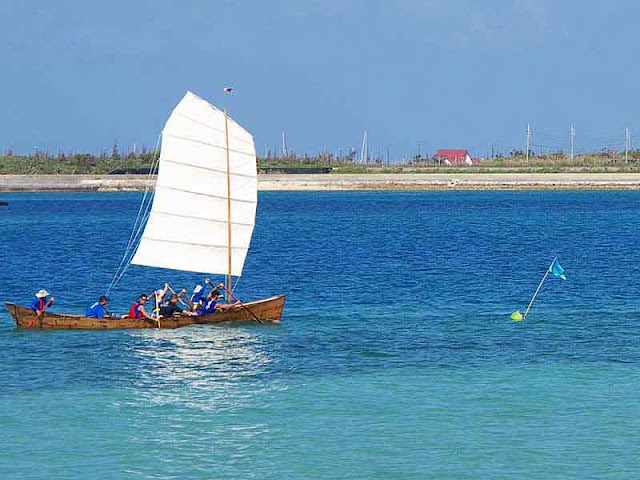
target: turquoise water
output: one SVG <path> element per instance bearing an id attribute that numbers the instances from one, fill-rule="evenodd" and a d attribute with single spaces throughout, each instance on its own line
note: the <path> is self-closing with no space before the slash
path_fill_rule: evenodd
<path id="1" fill-rule="evenodd" d="M 252 248 L 237 293 L 248 299 L 279 293 L 288 294 L 283 323 L 277 328 L 248 324 L 234 327 L 196 326 L 170 331 L 17 331 L 5 309 L 0 314 L 0 479 L 129 478 L 271 478 L 455 479 L 464 478 L 639 478 L 640 472 L 638 301 L 640 192 L 266 192 L 261 194 Z M 56 310 L 83 310 L 109 283 L 122 255 L 141 196 L 137 194 L 83 194 L 4 194 L 11 206 L 0 209 L 0 300 L 27 302 L 35 290 L 46 287 L 57 296 Z M 112 295 L 111 309 L 124 312 L 135 295 L 169 280 L 174 286 L 192 286 L 201 275 L 132 266 Z M 515 308 L 524 309 L 550 261 L 557 254 L 569 280 L 552 279 L 545 284 L 527 322 L 513 323 L 508 316 Z"/>

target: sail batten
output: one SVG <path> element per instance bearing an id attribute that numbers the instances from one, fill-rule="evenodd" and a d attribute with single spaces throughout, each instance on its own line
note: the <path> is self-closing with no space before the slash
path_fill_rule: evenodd
<path id="1" fill-rule="evenodd" d="M 201 144 L 225 150 L 224 146 L 217 145 L 217 144 L 188 137 L 173 134 L 175 135 L 168 134 L 167 136 L 171 136 L 171 137 L 185 141 Z M 229 150 L 230 152 L 251 157 L 253 154 L 249 151 L 239 150 L 230 148 Z"/>
<path id="2" fill-rule="evenodd" d="M 193 242 L 177 241 L 173 241 L 173 240 L 148 237 L 148 240 L 152 242 L 156 242 L 176 244 L 182 244 L 192 246 L 209 248 L 222 249 L 226 251 L 227 245 L 208 244 L 202 243 Z M 241 247 L 234 247 L 231 249 L 239 251 L 244 249 Z"/>
<path id="3" fill-rule="evenodd" d="M 164 126 L 155 195 L 149 216 L 132 264 L 224 275 L 229 274 L 228 251 L 232 251 L 231 276 L 241 276 L 254 227 L 257 201 L 257 172 L 255 146 L 252 135 L 229 117 L 227 133 L 225 129 L 225 113 L 191 92 L 187 93 L 171 114 Z M 232 233 L 230 246 L 228 240 L 229 228 Z M 229 158 L 229 171 L 227 174 L 227 154 Z M 229 213 L 226 202 L 232 206 Z"/>
<path id="4" fill-rule="evenodd" d="M 183 165 L 208 171 L 219 173 L 224 173 L 226 176 L 226 171 L 222 171 L 217 169 L 209 168 L 204 166 L 191 164 L 191 163 L 184 162 L 170 159 L 165 159 L 165 163 L 170 163 L 178 165 Z M 256 177 L 249 174 L 235 173 L 234 176 L 239 177 L 244 177 L 252 179 Z"/>
<path id="5" fill-rule="evenodd" d="M 227 220 L 209 218 L 205 218 L 192 215 L 187 215 L 176 213 L 167 212 L 156 210 L 157 215 L 163 215 L 194 220 L 210 222 L 217 223 L 222 223 L 226 224 Z M 236 221 L 235 224 L 240 226 L 253 227 L 253 224 L 244 224 Z"/>
<path id="6" fill-rule="evenodd" d="M 171 186 L 158 184 L 156 188 L 156 195 L 158 190 L 165 189 L 169 190 L 197 195 L 204 197 L 220 199 L 227 200 L 227 195 L 220 195 L 204 193 L 173 187 Z M 246 200 L 239 198 L 234 198 L 232 195 L 232 202 L 238 202 L 242 203 L 253 204 L 253 200 Z"/>
<path id="7" fill-rule="evenodd" d="M 217 132 L 224 134 L 224 129 L 215 128 L 187 116 L 178 112 L 176 115 L 181 117 L 194 123 L 202 126 L 212 131 Z M 242 137 L 239 136 L 234 138 L 238 139 L 237 140 L 250 146 L 252 145 L 252 142 L 246 140 Z M 239 127 L 238 123 L 232 122 L 237 126 Z M 230 139 L 234 136 L 230 135 Z M 230 121 L 231 124 L 231 118 Z"/>

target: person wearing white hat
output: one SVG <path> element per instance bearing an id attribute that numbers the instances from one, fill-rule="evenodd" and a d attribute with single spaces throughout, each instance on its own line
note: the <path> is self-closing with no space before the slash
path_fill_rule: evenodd
<path id="1" fill-rule="evenodd" d="M 49 292 L 45 289 L 41 289 L 36 293 L 32 302 L 30 308 L 36 312 L 36 318 L 40 316 L 44 311 L 47 308 L 55 301 L 55 297 L 51 296 Z M 50 296 L 49 300 L 46 298 Z"/>

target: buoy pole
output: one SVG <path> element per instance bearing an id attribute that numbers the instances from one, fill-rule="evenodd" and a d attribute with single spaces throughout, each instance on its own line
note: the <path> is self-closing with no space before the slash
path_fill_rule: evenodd
<path id="1" fill-rule="evenodd" d="M 551 271 L 551 266 L 553 265 L 553 261 L 552 263 L 545 273 L 532 298 L 524 314 L 524 318 L 525 320 L 532 305 L 544 282 L 548 276 Z M 554 257 L 554 261 L 555 263 L 555 259 Z"/>

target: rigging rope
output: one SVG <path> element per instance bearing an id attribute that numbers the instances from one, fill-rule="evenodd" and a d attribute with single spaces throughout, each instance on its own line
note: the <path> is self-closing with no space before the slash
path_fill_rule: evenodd
<path id="1" fill-rule="evenodd" d="M 231 291 L 232 296 L 233 294 L 233 293 L 236 289 L 240 280 L 241 277 L 236 277 L 236 280 L 233 285 Z"/>
<path id="2" fill-rule="evenodd" d="M 109 286 L 105 294 L 106 296 L 112 290 L 122 277 L 128 268 L 133 257 L 132 252 L 135 253 L 134 245 L 136 245 L 139 235 L 149 216 L 154 193 L 149 187 L 152 177 L 157 171 L 159 163 L 159 146 L 161 137 L 161 133 L 158 137 L 154 151 L 154 157 L 148 174 L 143 197 L 141 201 L 135 221 L 130 235 L 128 243 L 122 258 L 116 270 Z M 149 199 L 146 198 L 149 193 Z"/>
<path id="3" fill-rule="evenodd" d="M 119 274 L 117 271 L 112 283 L 107 291 L 107 295 L 112 288 L 118 283 L 130 266 L 136 251 L 135 249 L 131 249 L 129 252 L 125 252 L 123 259 L 128 258 Z M 143 231 L 144 226 L 150 215 L 150 209 L 147 209 L 143 219 L 140 223 L 134 237 L 134 244 L 138 242 Z"/>

